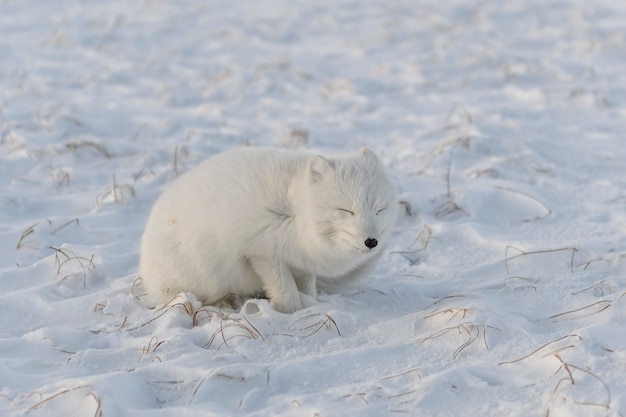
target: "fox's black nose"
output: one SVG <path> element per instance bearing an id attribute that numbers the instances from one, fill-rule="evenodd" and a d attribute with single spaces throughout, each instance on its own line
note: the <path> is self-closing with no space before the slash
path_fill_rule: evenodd
<path id="1" fill-rule="evenodd" d="M 371 249 L 377 246 L 378 243 L 376 239 L 372 238 L 367 238 L 364 243 L 366 247 L 370 248 Z"/>

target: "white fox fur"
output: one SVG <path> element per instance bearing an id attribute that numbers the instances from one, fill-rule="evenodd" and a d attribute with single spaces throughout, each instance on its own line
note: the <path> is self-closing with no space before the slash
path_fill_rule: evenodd
<path id="1" fill-rule="evenodd" d="M 157 201 L 152 210 L 141 243 L 140 274 L 153 303 L 164 302 L 183 291 L 192 293 L 206 304 L 216 303 L 231 293 L 246 297 L 264 293 L 276 310 L 287 313 L 303 308 L 298 291 L 315 298 L 317 289 L 316 280 L 343 280 L 357 278 L 367 272 L 380 254 L 397 216 L 397 204 L 395 190 L 378 158 L 368 148 L 349 156 L 324 157 L 277 149 L 248 148 L 225 152 L 209 159 L 199 166 L 175 180 Z"/>

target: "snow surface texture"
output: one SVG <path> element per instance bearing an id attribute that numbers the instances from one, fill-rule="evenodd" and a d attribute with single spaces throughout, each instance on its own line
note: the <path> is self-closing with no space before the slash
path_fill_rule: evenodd
<path id="1" fill-rule="evenodd" d="M 626 149 L 626 4 L 614 1 L 336 1 L 332 2 L 159 0 L 131 2 L 3 0 L 0 11 L 0 414 L 39 416 L 370 416 L 393 415 L 448 416 L 626 416 Z M 319 296 L 320 303 L 289 316 L 272 311 L 265 300 L 250 300 L 239 312 L 201 306 L 187 293 L 160 310 L 145 309 L 138 301 L 137 271 L 139 239 L 151 205 L 168 182 L 212 154 L 237 147 L 258 145 L 309 149 L 318 152 L 348 152 L 367 145 L 381 156 L 398 187 L 403 215 L 375 273 L 350 294 Z"/>

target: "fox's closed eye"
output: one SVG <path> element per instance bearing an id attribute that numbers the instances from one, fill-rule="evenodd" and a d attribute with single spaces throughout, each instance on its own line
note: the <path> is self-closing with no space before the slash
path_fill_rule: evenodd
<path id="1" fill-rule="evenodd" d="M 351 214 L 353 217 L 355 213 L 353 211 L 346 209 L 341 208 L 337 208 L 337 210 Z"/>
<path id="2" fill-rule="evenodd" d="M 382 209 L 377 210 L 375 214 L 377 215 L 384 211 L 384 209 L 385 211 L 387 207 L 383 207 Z"/>

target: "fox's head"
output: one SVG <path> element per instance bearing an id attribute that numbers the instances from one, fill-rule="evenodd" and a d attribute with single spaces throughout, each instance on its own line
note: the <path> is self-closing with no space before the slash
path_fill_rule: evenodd
<path id="1" fill-rule="evenodd" d="M 327 158 L 318 155 L 311 158 L 307 166 L 308 184 L 306 193 L 308 214 L 320 238 L 339 251 L 352 251 L 366 253 L 380 249 L 388 238 L 397 215 L 397 205 L 395 188 L 386 175 L 383 165 L 371 150 L 365 148 L 355 154 L 343 157 Z"/>

